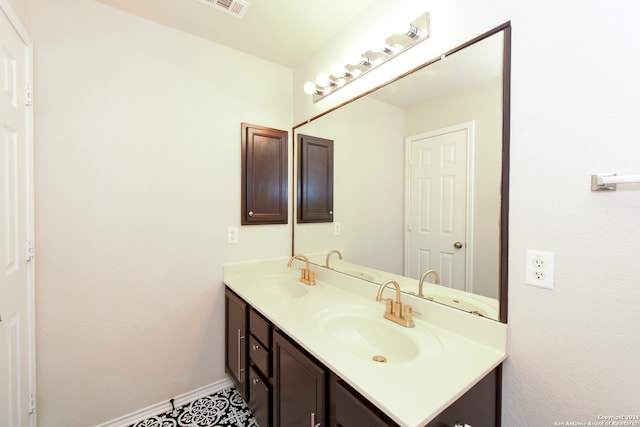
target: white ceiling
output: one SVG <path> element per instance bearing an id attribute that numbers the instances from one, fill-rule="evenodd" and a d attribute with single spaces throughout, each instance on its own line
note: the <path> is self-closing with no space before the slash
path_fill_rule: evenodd
<path id="1" fill-rule="evenodd" d="M 229 15 L 197 0 L 97 0 L 102 3 L 159 23 L 291 68 L 299 64 L 371 4 L 374 0 L 248 0 L 250 4 L 242 18 Z"/>

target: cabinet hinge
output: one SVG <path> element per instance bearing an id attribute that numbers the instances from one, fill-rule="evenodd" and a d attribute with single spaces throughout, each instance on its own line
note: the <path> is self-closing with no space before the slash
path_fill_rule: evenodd
<path id="1" fill-rule="evenodd" d="M 26 249 L 26 262 L 30 262 L 34 260 L 35 251 L 34 244 L 32 240 L 28 240 L 27 242 Z"/>
<path id="2" fill-rule="evenodd" d="M 36 398 L 34 393 L 30 391 L 29 396 L 29 414 L 31 414 L 35 413 L 36 409 Z"/>
<path id="3" fill-rule="evenodd" d="M 28 84 L 25 88 L 25 106 L 32 106 L 33 102 L 33 90 L 31 86 L 29 85 Z"/>

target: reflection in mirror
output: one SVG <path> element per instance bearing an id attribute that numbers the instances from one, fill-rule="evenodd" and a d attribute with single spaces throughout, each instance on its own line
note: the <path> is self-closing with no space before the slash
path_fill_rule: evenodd
<path id="1" fill-rule="evenodd" d="M 380 283 L 391 278 L 399 282 L 404 292 L 418 294 L 420 287 L 425 298 L 497 320 L 506 321 L 506 290 L 508 143 L 508 43 L 509 26 L 505 24 L 388 84 L 294 128 L 294 132 L 334 140 L 334 189 L 333 222 L 320 224 L 295 223 L 293 252 L 308 254 L 313 262 L 365 280 Z M 329 253 L 338 249 L 341 257 Z M 419 279 L 428 270 L 435 271 Z"/>

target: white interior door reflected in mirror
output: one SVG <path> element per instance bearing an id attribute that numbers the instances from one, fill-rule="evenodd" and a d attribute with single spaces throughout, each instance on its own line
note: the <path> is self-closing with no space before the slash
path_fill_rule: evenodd
<path id="1" fill-rule="evenodd" d="M 466 201 L 471 194 L 468 188 L 468 168 L 473 163 L 468 161 L 468 153 L 472 153 L 473 123 L 467 123 L 446 128 L 407 138 L 408 148 L 407 213 L 408 211 L 405 255 L 407 276 L 418 279 L 423 271 L 432 270 L 438 272 L 442 285 L 467 292 L 466 263 L 466 254 L 465 245 L 456 246 L 456 242 L 467 242 L 467 218 L 473 217 L 467 213 L 467 207 L 473 204 Z"/>

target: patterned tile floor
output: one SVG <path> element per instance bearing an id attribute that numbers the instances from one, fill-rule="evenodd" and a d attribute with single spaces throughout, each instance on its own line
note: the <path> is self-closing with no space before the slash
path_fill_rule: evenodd
<path id="1" fill-rule="evenodd" d="M 241 396 L 233 386 L 208 396 L 203 397 L 163 414 L 140 421 L 129 427 L 259 427 Z"/>

